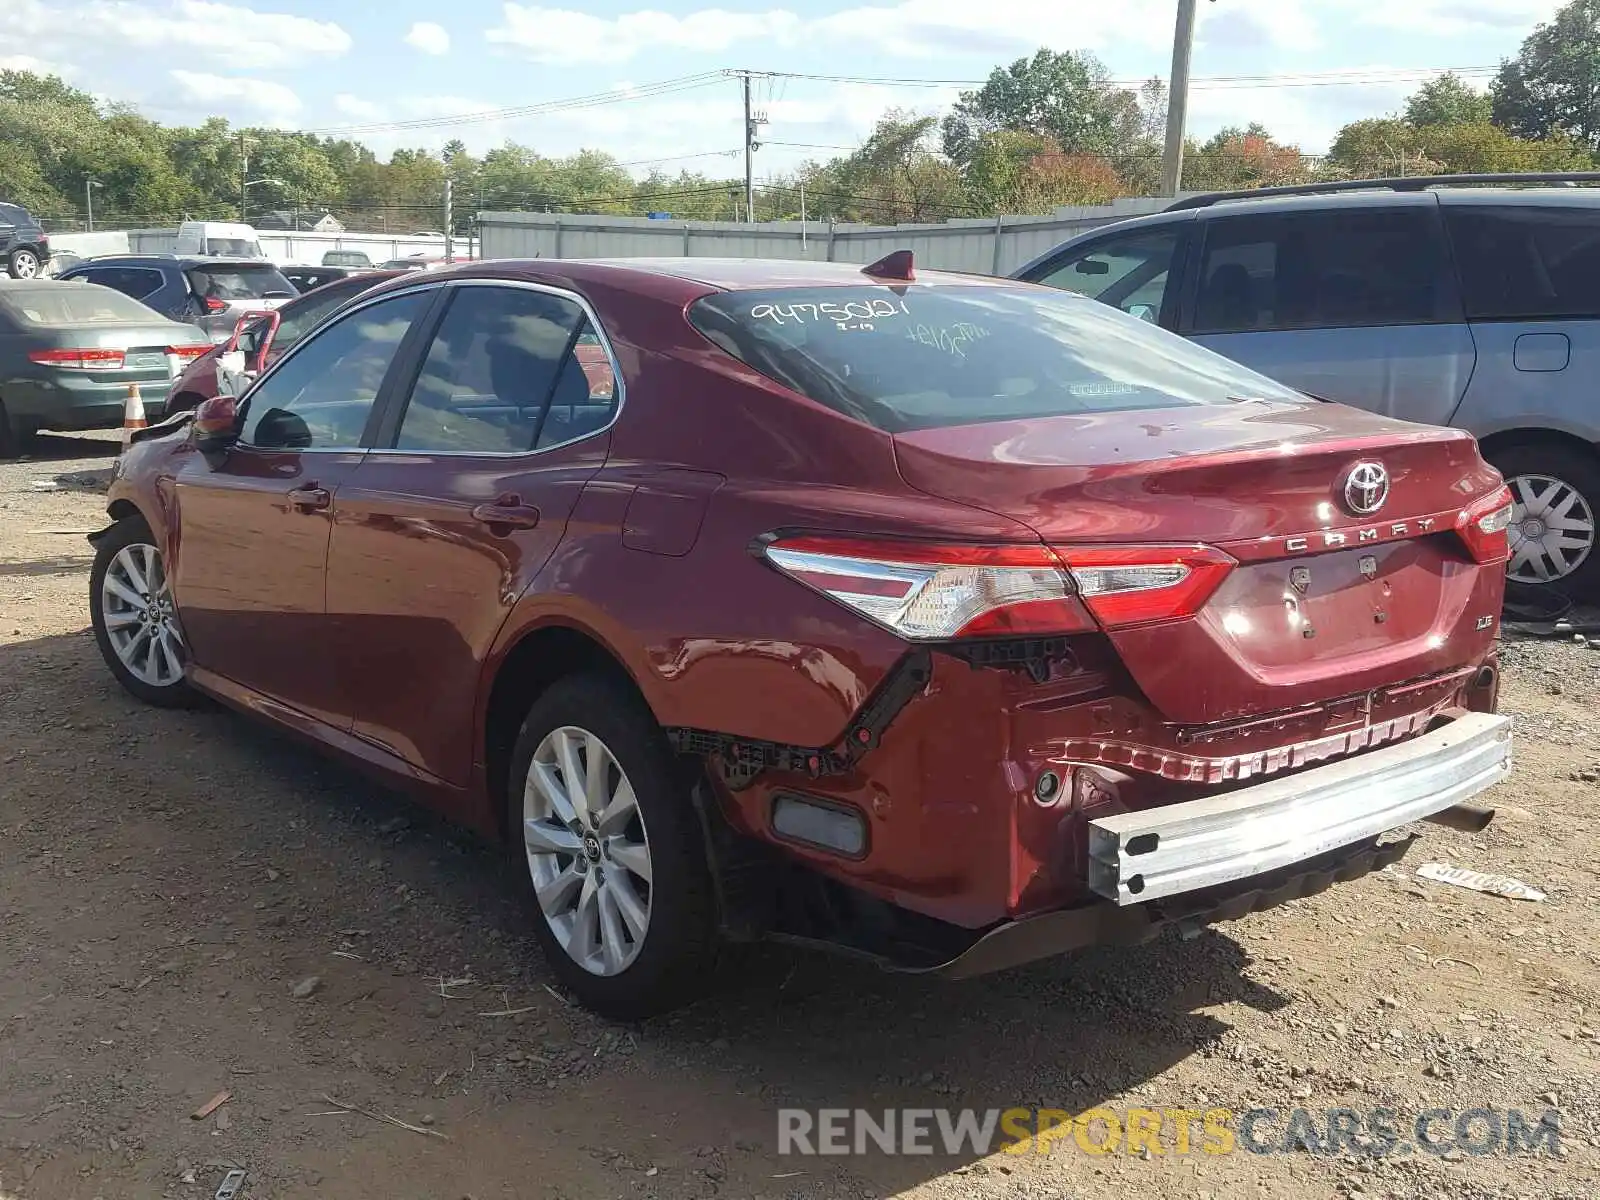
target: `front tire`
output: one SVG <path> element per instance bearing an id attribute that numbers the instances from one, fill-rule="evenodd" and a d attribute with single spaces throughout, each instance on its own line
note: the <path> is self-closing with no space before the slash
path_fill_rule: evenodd
<path id="1" fill-rule="evenodd" d="M 1515 507 L 1509 532 L 1511 558 L 1507 566 L 1507 578 L 1513 583 L 1555 589 L 1574 599 L 1588 600 L 1600 596 L 1600 547 L 1596 544 L 1600 525 L 1600 463 L 1587 454 L 1560 445 L 1520 445 L 1489 455 L 1490 462 L 1500 470 L 1511 490 Z"/>
<path id="2" fill-rule="evenodd" d="M 142 517 L 127 517 L 117 523 L 97 545 L 91 576 L 91 620 L 97 644 L 111 672 L 127 691 L 146 703 L 165 708 L 195 707 L 201 700 L 184 678 L 187 652 L 162 555 L 150 528 Z"/>
<path id="3" fill-rule="evenodd" d="M 8 272 L 13 279 L 36 279 L 41 273 L 41 261 L 37 252 L 29 248 L 20 247 L 13 250 L 8 257 L 7 266 Z"/>
<path id="4" fill-rule="evenodd" d="M 663 1013 L 693 1000 L 704 990 L 716 957 L 717 937 L 713 889 L 697 817 L 679 768 L 660 728 L 640 698 L 623 683 L 596 674 L 563 678 L 546 690 L 531 707 L 514 747 L 507 791 L 508 823 L 513 853 L 533 901 L 535 934 L 554 975 L 589 1009 L 612 1019 L 635 1020 Z"/>

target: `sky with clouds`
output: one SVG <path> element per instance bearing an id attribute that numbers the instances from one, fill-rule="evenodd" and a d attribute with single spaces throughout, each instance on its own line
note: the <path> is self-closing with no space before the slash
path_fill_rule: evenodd
<path id="1" fill-rule="evenodd" d="M 130 103 L 163 123 L 195 123 L 209 117 L 351 135 L 384 154 L 398 146 L 438 147 L 457 137 L 477 152 L 510 139 L 551 155 L 602 148 L 641 173 L 655 167 L 733 174 L 741 141 L 740 83 L 730 68 L 844 79 L 758 77 L 753 91 L 766 118 L 758 175 L 855 146 L 889 106 L 936 113 L 993 68 L 1040 47 L 1092 51 L 1119 80 L 1167 75 L 1176 0 L 820 0 L 792 7 L 758 2 L 701 7 L 698 0 L 587 0 L 580 8 L 496 0 L 390 0 L 380 6 L 358 0 L 4 0 L 6 37 L 0 40 L 0 66 L 55 72 L 100 97 Z M 1534 26 L 1554 15 L 1558 0 L 1201 0 L 1189 130 L 1200 137 L 1224 125 L 1260 120 L 1281 139 L 1318 153 L 1349 119 L 1393 111 L 1430 69 L 1463 69 L 1481 86 Z"/>

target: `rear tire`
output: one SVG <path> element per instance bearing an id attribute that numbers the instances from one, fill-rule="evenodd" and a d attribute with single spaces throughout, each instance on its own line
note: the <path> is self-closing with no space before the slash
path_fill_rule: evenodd
<path id="1" fill-rule="evenodd" d="M 4 404 L 0 401 L 0 459 L 12 458 L 17 456 L 20 452 L 21 439 L 11 425 Z"/>
<path id="2" fill-rule="evenodd" d="M 718 946 L 713 888 L 699 825 L 683 776 L 661 730 L 642 700 L 624 683 L 599 675 L 578 675 L 556 681 L 532 704 L 513 751 L 506 798 L 512 855 L 532 901 L 534 931 L 554 975 L 585 1007 L 614 1020 L 637 1020 L 669 1011 L 698 998 L 711 976 Z"/>
<path id="3" fill-rule="evenodd" d="M 15 279 L 30 279 L 40 277 L 42 264 L 38 252 L 26 247 L 20 247 L 11 251 L 7 261 L 8 274 Z"/>
<path id="4" fill-rule="evenodd" d="M 1516 444 L 1486 456 L 1505 477 L 1517 506 L 1509 532 L 1512 552 L 1506 575 L 1514 583 L 1559 591 L 1575 600 L 1592 600 L 1600 596 L 1600 461 L 1586 453 L 1562 445 Z"/>
<path id="5" fill-rule="evenodd" d="M 187 654 L 160 551 L 145 519 L 135 516 L 120 520 L 97 545 L 91 576 L 91 619 L 96 641 L 110 670 L 126 690 L 149 705 L 167 708 L 192 708 L 204 703 L 202 697 L 189 686 L 184 675 Z"/>

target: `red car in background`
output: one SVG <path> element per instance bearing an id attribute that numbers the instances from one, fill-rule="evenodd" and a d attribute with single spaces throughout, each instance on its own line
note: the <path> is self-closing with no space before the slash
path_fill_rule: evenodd
<path id="1" fill-rule="evenodd" d="M 277 310 L 278 326 L 265 355 L 265 365 L 269 365 L 295 345 L 305 333 L 349 299 L 403 272 L 391 270 L 372 270 L 351 275 L 306 292 L 285 303 Z M 193 362 L 172 382 L 164 408 L 164 415 L 191 409 L 219 393 L 217 375 L 218 358 L 234 344 L 243 349 L 253 368 L 258 360 L 256 338 L 268 323 L 263 319 L 240 334 L 236 342 L 222 342 Z"/>
<path id="2" fill-rule="evenodd" d="M 598 1012 L 636 1017 L 681 1003 L 704 988 L 721 942 L 764 935 L 838 948 L 897 969 L 960 976 L 1271 907 L 1397 861 L 1423 818 L 1479 829 L 1492 813 L 1465 803 L 1506 776 L 1511 719 L 1499 715 L 1496 648 L 1512 498 L 1470 436 L 1314 400 L 1138 319 L 1079 296 L 1004 280 L 914 270 L 906 253 L 864 269 L 833 263 L 714 260 L 496 261 L 410 274 L 370 290 L 304 336 L 247 391 L 133 435 L 113 483 L 90 582 L 93 629 L 108 667 L 130 692 L 156 705 L 185 705 L 202 693 L 313 741 L 509 845 L 531 896 L 530 923 L 557 978 Z"/>

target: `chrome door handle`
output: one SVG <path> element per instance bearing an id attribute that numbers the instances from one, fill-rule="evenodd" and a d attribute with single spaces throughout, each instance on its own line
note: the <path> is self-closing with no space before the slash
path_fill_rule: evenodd
<path id="1" fill-rule="evenodd" d="M 330 492 L 314 484 L 310 484 L 288 491 L 288 498 L 294 507 L 303 511 L 317 511 L 329 509 L 332 497 Z"/>
<path id="2" fill-rule="evenodd" d="M 523 504 L 519 496 L 509 494 L 500 496 L 496 503 L 476 505 L 470 512 L 475 520 L 493 527 L 497 526 L 520 529 L 532 529 L 538 526 L 540 519 L 540 511 L 537 507 Z"/>

